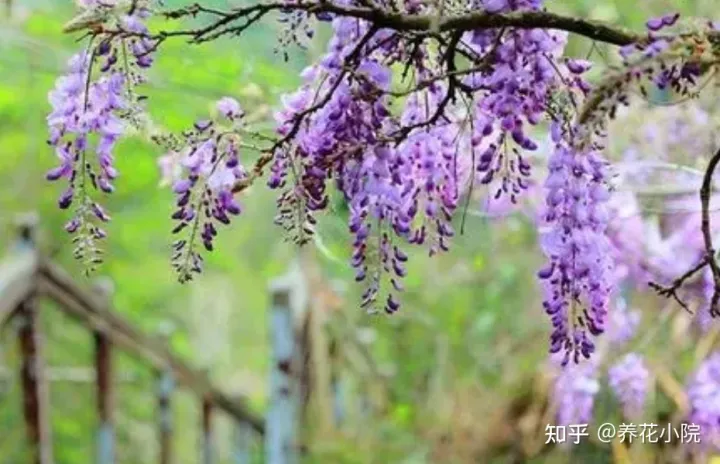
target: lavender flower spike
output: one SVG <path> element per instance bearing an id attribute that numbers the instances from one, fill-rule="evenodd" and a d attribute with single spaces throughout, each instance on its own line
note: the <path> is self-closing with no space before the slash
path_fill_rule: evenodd
<path id="1" fill-rule="evenodd" d="M 650 374 L 641 356 L 635 353 L 629 353 L 618 362 L 611 367 L 608 372 L 610 386 L 616 396 L 622 405 L 623 413 L 626 418 L 632 420 L 636 420 L 641 417 L 650 385 Z"/>

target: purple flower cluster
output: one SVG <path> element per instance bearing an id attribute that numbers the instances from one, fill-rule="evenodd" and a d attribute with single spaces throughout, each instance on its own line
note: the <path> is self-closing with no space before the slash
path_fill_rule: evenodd
<path id="1" fill-rule="evenodd" d="M 609 198 L 607 164 L 598 151 L 594 149 L 581 152 L 564 140 L 560 127 L 555 124 L 552 131 L 556 148 L 548 163 L 549 173 L 545 182 L 547 207 L 545 218 L 549 224 L 549 229 L 541 237 L 542 248 L 549 260 L 549 264 L 538 273 L 545 291 L 544 307 L 551 319 L 554 330 L 550 337 L 550 353 L 565 351 L 564 365 L 572 358 L 577 364 L 581 355 L 587 359 L 596 349 L 591 337 L 604 332 L 610 294 L 610 274 L 613 264 L 611 260 L 609 240 L 605 233 L 607 222 L 607 213 L 605 204 Z"/>
<path id="2" fill-rule="evenodd" d="M 530 136 L 531 127 L 541 121 L 550 95 L 558 87 L 559 79 L 554 63 L 566 43 L 564 34 L 535 30 L 502 32 L 497 30 L 468 33 L 463 41 L 473 55 L 492 57 L 493 65 L 469 74 L 461 84 L 478 92 L 470 111 L 450 98 L 451 86 L 435 77 L 442 72 L 439 57 L 425 45 L 417 46 L 400 41 L 395 33 L 382 29 L 372 33 L 367 22 L 346 18 L 332 19 L 334 34 L 322 59 L 303 73 L 304 85 L 295 93 L 283 98 L 284 107 L 276 116 L 279 135 L 293 141 L 275 153 L 268 185 L 281 190 L 276 220 L 296 242 L 304 243 L 313 232 L 314 213 L 327 205 L 326 183 L 332 178 L 345 197 L 350 213 L 349 228 L 354 237 L 351 263 L 356 273 L 356 281 L 367 282 L 362 306 L 374 306 L 379 299 L 388 313 L 400 307 L 393 293 L 401 291 L 407 255 L 401 248 L 403 243 L 427 246 L 430 255 L 447 250 L 455 232 L 450 221 L 471 176 L 477 176 L 480 184 L 494 185 L 493 200 L 508 197 L 513 205 L 530 184 L 531 166 L 524 152 L 537 150 L 537 144 Z M 402 113 L 396 117 L 389 108 L 390 66 L 397 61 L 404 62 L 413 61 L 415 90 L 407 94 Z M 475 6 L 494 12 L 541 8 L 541 1 L 485 1 Z M 419 2 L 404 5 L 409 12 L 424 12 L 430 7 Z M 586 69 L 584 62 L 571 63 L 568 79 Z M 457 162 L 470 150 L 474 163 Z M 355 65 L 354 72 L 347 72 L 347 65 Z M 382 276 L 389 275 L 387 285 Z"/>
<path id="3" fill-rule="evenodd" d="M 610 367 L 608 371 L 610 387 L 621 404 L 624 416 L 628 419 L 635 420 L 639 419 L 642 415 L 650 385 L 650 374 L 641 356 L 635 353 L 629 353 L 614 365 Z"/>
<path id="4" fill-rule="evenodd" d="M 716 352 L 705 360 L 701 364 L 692 376 L 686 390 L 690 405 L 689 422 L 700 426 L 701 442 L 700 446 L 707 450 L 720 451 L 720 353 Z"/>
<path id="5" fill-rule="evenodd" d="M 402 290 L 400 279 L 405 276 L 405 263 L 408 258 L 396 242 L 397 235 L 408 236 L 411 217 L 401 217 L 398 213 L 403 198 L 408 195 L 408 177 L 401 171 L 410 169 L 391 144 L 382 138 L 394 126 L 384 93 L 389 90 L 391 76 L 388 63 L 380 60 L 382 50 L 386 55 L 392 52 L 392 37 L 384 30 L 369 36 L 367 23 L 345 18 L 333 19 L 334 35 L 328 46 L 328 51 L 318 64 L 303 72 L 306 84 L 293 94 L 283 98 L 285 107 L 276 115 L 279 134 L 284 137 L 294 136 L 295 143 L 276 152 L 268 184 L 271 188 L 282 189 L 278 202 L 277 222 L 289 232 L 293 240 L 302 244 L 313 234 L 314 213 L 328 205 L 327 181 L 334 178 L 350 209 L 349 228 L 354 237 L 352 263 L 356 271 L 356 280 L 367 282 L 362 306 L 371 307 L 380 300 L 386 312 L 394 312 L 400 307 L 393 293 Z M 343 68 L 343 63 L 351 56 L 359 56 L 355 74 L 351 76 Z M 393 275 L 387 285 L 382 285 L 385 272 Z M 360 43 L 365 39 L 367 50 Z M 305 118 L 301 127 L 299 118 Z"/>
<path id="6" fill-rule="evenodd" d="M 623 297 L 615 297 L 615 305 L 609 313 L 608 327 L 607 332 L 608 340 L 615 346 L 620 346 L 630 341 L 636 335 L 641 319 L 641 313 L 637 310 L 631 310 L 628 306 Z"/>
<path id="7" fill-rule="evenodd" d="M 415 130 L 398 147 L 397 176 L 408 179 L 401 194 L 393 227 L 399 236 L 408 237 L 409 243 L 421 245 L 427 242 L 430 256 L 440 251 L 448 251 L 450 239 L 455 233 L 450 221 L 453 213 L 458 205 L 460 190 L 460 175 L 457 162 L 459 130 L 456 126 L 449 124 L 439 124 L 427 130 Z M 410 95 L 401 118 L 401 124 L 406 127 L 417 124 L 436 110 L 444 93 L 441 85 L 430 86 L 427 91 Z"/>
<path id="8" fill-rule="evenodd" d="M 73 198 L 73 187 L 79 171 L 87 174 L 89 179 L 104 192 L 109 193 L 113 190 L 111 183 L 117 174 L 112 165 L 112 149 L 124 128 L 115 111 L 125 108 L 126 103 L 122 95 L 124 82 L 123 74 L 116 72 L 110 73 L 91 83 L 85 92 L 91 62 L 86 54 L 82 53 L 72 57 L 68 65 L 68 73 L 57 80 L 55 89 L 49 93 L 49 100 L 53 109 L 47 118 L 50 129 L 49 144 L 55 147 L 61 164 L 47 173 L 47 178 L 52 181 L 65 178 L 70 180 L 70 189 L 61 196 L 60 206 L 64 209 L 69 207 Z M 76 166 L 88 148 L 88 136 L 96 134 L 100 137 L 95 152 L 100 169 L 97 173 L 85 164 Z"/>
<path id="9" fill-rule="evenodd" d="M 487 30 L 473 31 L 466 34 L 466 39 L 476 56 L 494 60 L 490 71 L 480 71 L 471 74 L 464 80 L 467 86 L 483 91 L 483 97 L 476 100 L 474 127 L 471 142 L 473 157 L 477 155 L 476 170 L 478 183 L 490 186 L 493 200 L 499 200 L 501 196 L 509 196 L 511 203 L 515 204 L 519 196 L 526 192 L 531 174 L 531 165 L 522 153 L 535 151 L 539 146 L 530 135 L 531 129 L 541 121 L 546 112 L 549 97 L 558 85 L 557 55 L 564 49 L 566 36 L 560 33 L 537 29 L 527 30 Z M 511 1 L 482 1 L 482 7 L 491 12 L 505 12 L 528 9 L 533 10 L 540 9 L 541 1 Z"/>
<path id="10" fill-rule="evenodd" d="M 357 280 L 364 280 L 366 273 L 371 270 L 370 281 L 362 304 L 369 305 L 380 291 L 382 271 L 391 273 L 389 294 L 385 302 L 385 310 L 392 313 L 400 307 L 392 293 L 402 291 L 400 280 L 406 275 L 405 263 L 409 257 L 398 246 L 397 241 L 402 240 L 414 245 L 428 245 L 429 255 L 448 250 L 448 241 L 455 233 L 450 221 L 459 199 L 455 167 L 456 150 L 451 129 L 443 126 L 437 126 L 428 130 L 415 130 L 396 148 L 385 145 L 376 148 L 373 153 L 367 153 L 362 162 L 348 163 L 343 174 L 343 190 L 348 197 L 351 211 L 350 228 L 356 239 L 352 265 L 358 269 Z M 421 115 L 433 113 L 441 94 L 438 89 L 430 88 L 425 95 L 412 95 L 408 100 L 400 122 L 407 126 L 416 125 Z M 378 241 L 376 265 L 368 268 L 368 238 L 375 227 L 393 232 L 377 230 Z M 392 243 L 394 235 L 396 243 Z"/>
<path id="11" fill-rule="evenodd" d="M 609 204 L 612 216 L 609 231 L 615 250 L 614 256 L 620 268 L 624 268 L 624 274 L 618 277 L 635 284 L 639 290 L 646 290 L 649 281 L 670 287 L 674 280 L 698 263 L 704 257 L 705 249 L 701 229 L 701 215 L 697 195 L 689 193 L 700 188 L 701 176 L 677 167 L 693 163 L 697 153 L 709 153 L 714 149 L 710 141 L 704 135 L 712 126 L 711 118 L 701 101 L 677 107 L 669 113 L 663 106 L 640 112 L 629 112 L 619 117 L 609 129 L 611 133 L 631 125 L 638 128 L 629 145 L 622 144 L 623 162 L 618 165 L 617 190 L 613 195 Z M 712 320 L 708 307 L 714 290 L 710 269 L 706 269 L 683 284 L 679 297 L 695 312 L 694 323 L 702 332 L 706 330 Z M 643 214 L 647 200 L 633 192 L 672 188 L 672 186 L 687 188 L 689 194 L 664 198 L 661 203 L 652 205 L 651 209 L 664 211 L 660 215 L 647 217 Z M 711 210 L 710 219 L 713 236 L 720 231 L 720 213 Z M 718 200 L 717 195 L 712 195 L 711 204 Z M 618 311 L 611 311 L 611 318 Z"/>
<path id="12" fill-rule="evenodd" d="M 675 14 L 651 20 L 647 24 L 649 31 L 647 40 L 635 42 L 620 49 L 620 53 L 623 59 L 623 66 L 620 70 L 612 72 L 594 90 L 594 94 L 582 110 L 579 120 L 587 137 L 593 134 L 604 132 L 609 119 L 616 119 L 619 107 L 629 105 L 631 90 L 636 89 L 647 98 L 649 86 L 663 90 L 668 89 L 680 97 L 691 98 L 702 84 L 698 82 L 704 64 L 712 63 L 715 59 L 709 51 L 713 48 L 711 41 L 696 34 L 655 35 L 655 31 L 675 24 L 678 18 Z"/>
<path id="13" fill-rule="evenodd" d="M 117 53 L 127 53 L 131 54 L 134 64 L 140 69 L 145 69 L 150 67 L 154 61 L 153 54 L 156 48 L 156 43 L 149 37 L 149 30 L 143 21 L 150 16 L 149 10 L 137 7 L 133 15 L 127 15 L 122 17 L 119 25 L 120 30 L 133 34 L 118 46 L 113 46 L 109 44 L 105 46 L 111 49 L 110 61 L 114 64 L 117 60 Z M 126 70 L 133 80 L 135 84 L 139 84 L 145 80 L 144 75 L 138 72 L 133 72 L 133 69 Z"/>
<path id="14" fill-rule="evenodd" d="M 490 13 L 500 13 L 517 10 L 539 10 L 542 6 L 545 0 L 479 0 L 475 2 L 476 6 Z"/>
<path id="15" fill-rule="evenodd" d="M 74 217 L 64 226 L 68 232 L 75 234 L 75 256 L 85 262 L 87 271 L 91 271 L 101 260 L 94 241 L 105 237 L 107 232 L 97 223 L 108 222 L 110 217 L 90 195 L 90 187 L 107 194 L 114 192 L 113 181 L 118 174 L 114 166 L 113 151 L 127 124 L 134 122 L 133 115 L 138 113 L 138 100 L 132 88 L 142 80 L 137 69 L 150 66 L 152 48 L 148 38 L 134 37 L 122 43 L 101 37 L 89 51 L 76 54 L 69 60 L 67 73 L 56 81 L 55 88 L 48 94 L 52 110 L 47 118 L 50 134 L 48 142 L 54 148 L 61 163 L 46 174 L 49 181 L 66 180 L 69 184 L 58 199 L 59 208 L 67 209 L 74 205 Z M 148 14 L 146 10 L 138 8 L 133 15 L 125 15 L 119 19 L 131 32 L 142 33 L 148 32 L 142 21 Z M 126 63 L 117 58 L 127 52 L 136 59 L 133 63 Z M 88 1 L 87 8 L 98 6 Z"/>
<path id="16" fill-rule="evenodd" d="M 698 83 L 698 79 L 701 75 L 702 61 L 711 62 L 714 58 L 706 52 L 713 47 L 707 39 L 698 41 L 697 37 L 679 34 L 672 38 L 654 34 L 659 30 L 675 25 L 679 17 L 676 13 L 649 20 L 646 25 L 649 31 L 648 39 L 624 46 L 620 50 L 624 65 L 621 71 L 616 73 L 596 90 L 601 97 L 594 100 L 596 105 L 587 112 L 586 123 L 592 119 L 592 125 L 602 126 L 608 117 L 615 118 L 617 106 L 629 104 L 628 89 L 633 86 L 637 87 L 643 95 L 648 95 L 647 84 L 651 81 L 658 89 L 669 89 L 682 96 L 691 96 Z"/>
<path id="17" fill-rule="evenodd" d="M 560 58 L 566 44 L 566 33 L 536 29 L 486 28 L 451 35 L 435 47 L 407 32 L 383 29 L 357 18 L 286 10 L 282 15 L 293 35 L 312 20 L 331 21 L 333 34 L 323 57 L 303 73 L 303 86 L 283 100 L 283 107 L 276 116 L 278 138 L 252 171 L 258 174 L 272 158 L 268 187 L 279 190 L 276 221 L 296 243 L 307 243 L 315 232 L 317 212 L 326 209 L 330 201 L 329 186 L 338 189 L 349 210 L 348 228 L 353 238 L 351 264 L 357 280 L 365 284 L 362 306 L 396 312 L 409 257 L 406 245 L 424 245 L 430 255 L 448 250 L 455 232 L 452 221 L 461 197 L 478 184 L 487 188 L 492 202 L 515 205 L 532 184 L 531 155 L 540 147 L 533 130 L 549 115 L 553 148 L 548 164 L 541 244 L 549 262 L 538 274 L 544 289 L 544 307 L 553 324 L 550 353 L 559 353 L 563 365 L 589 357 L 596 349 L 593 337 L 605 331 L 612 285 L 621 277 L 612 268 L 619 249 L 608 237 L 608 169 L 599 144 L 608 115 L 613 117 L 618 104 L 628 102 L 627 86 L 648 84 L 648 75 L 657 86 L 688 94 L 699 76 L 703 46 L 682 47 L 655 33 L 678 22 L 675 14 L 647 21 L 648 38 L 622 50 L 626 67 L 598 86 L 598 98 L 587 98 L 591 90 L 583 75 L 591 66 L 586 60 Z M 76 216 L 65 228 L 82 235 L 78 245 L 88 249 L 86 237 L 100 238 L 106 234 L 94 221 L 106 221 L 110 218 L 88 194 L 89 185 L 110 194 L 117 173 L 113 165 L 113 148 L 128 123 L 136 124 L 141 113 L 135 92 L 157 46 L 143 21 L 149 14 L 144 2 L 132 3 L 132 14 L 122 15 L 117 4 L 83 0 L 87 9 L 106 9 L 109 29 L 98 29 L 89 53 L 77 55 L 51 95 L 50 138 L 61 164 L 47 174 L 48 180 L 67 179 L 70 185 L 58 200 L 62 209 L 76 205 Z M 216 103 L 217 121 L 200 121 L 181 138 L 165 144 L 171 153 L 163 162 L 176 195 L 175 232 L 188 234 L 174 243 L 173 262 L 184 282 L 201 269 L 203 260 L 194 245 L 197 240 L 210 252 L 219 228 L 242 211 L 232 192 L 252 181 L 238 160 L 245 114 L 237 101 L 227 96 Z M 494 13 L 542 10 L 543 0 L 473 0 L 468 8 Z M 410 14 L 440 15 L 438 3 L 406 1 L 401 8 Z M 401 89 L 393 87 L 393 68 L 403 65 Z M 629 324 L 617 339 L 626 340 L 634 329 Z M 456 64 L 469 61 L 474 68 L 455 70 Z M 354 6 L 354 0 L 340 0 L 337 5 Z M 450 13 L 465 7 L 452 4 Z"/>
<path id="18" fill-rule="evenodd" d="M 551 229 L 542 236 L 542 246 L 551 263 L 539 273 L 545 292 L 544 308 L 551 318 L 554 329 L 550 339 L 550 352 L 565 351 L 564 365 L 571 359 L 578 363 L 581 355 L 587 359 L 596 348 L 591 337 L 603 332 L 610 293 L 612 261 L 609 257 L 610 246 L 606 235 L 607 213 L 604 204 L 609 198 L 605 163 L 600 154 L 600 147 L 580 148 L 571 131 L 562 129 L 562 123 L 558 119 L 553 126 L 554 153 L 550 160 L 547 182 L 547 208 L 544 219 Z M 472 146 L 481 148 L 477 169 L 480 183 L 487 184 L 497 180 L 497 189 L 493 192 L 495 200 L 509 194 L 512 204 L 527 187 L 531 167 L 521 151 L 534 151 L 538 144 L 528 135 L 530 128 L 538 123 L 549 110 L 549 103 L 554 93 L 565 93 L 572 105 L 589 94 L 591 87 L 581 76 L 591 67 L 586 60 L 568 60 L 561 64 L 558 59 L 565 43 L 565 35 L 538 30 L 513 30 L 500 37 L 497 31 L 470 32 L 470 40 L 480 56 L 491 56 L 495 63 L 491 72 L 467 76 L 466 85 L 491 92 L 485 98 L 478 100 Z M 491 2 L 493 11 L 540 7 L 539 2 Z"/>
<path id="19" fill-rule="evenodd" d="M 125 128 L 116 113 L 125 108 L 127 104 L 123 96 L 124 77 L 121 73 L 110 71 L 94 82 L 89 82 L 91 58 L 83 52 L 71 58 L 68 68 L 68 73 L 57 80 L 55 88 L 49 95 L 52 111 L 47 118 L 50 129 L 49 144 L 54 147 L 61 164 L 47 173 L 46 178 L 51 181 L 63 179 L 68 182 L 68 186 L 59 197 L 58 204 L 61 209 L 67 209 L 74 205 L 74 215 L 64 228 L 70 233 L 77 233 L 75 255 L 90 268 L 99 263 L 100 259 L 93 242 L 106 236 L 106 232 L 96 221 L 107 222 L 110 218 L 98 203 L 90 198 L 89 186 L 106 193 L 112 193 L 113 187 L 112 182 L 117 175 L 113 162 L 112 149 Z M 90 151 L 94 142 L 94 156 Z"/>
<path id="20" fill-rule="evenodd" d="M 219 226 L 230 224 L 232 216 L 241 214 L 241 208 L 234 198 L 233 187 L 247 178 L 247 174 L 239 160 L 239 137 L 235 132 L 226 130 L 211 121 L 197 121 L 192 130 L 185 133 L 185 143 L 179 154 L 179 158 L 182 169 L 172 188 L 175 195 L 177 209 L 171 217 L 178 222 L 172 233 L 177 234 L 183 231 L 188 231 L 188 237 L 174 241 L 172 261 L 182 283 L 191 280 L 193 273 L 201 273 L 203 258 L 195 249 L 195 241 L 199 239 L 207 251 L 213 251 L 213 240 L 217 235 Z M 243 112 L 238 102 L 230 97 L 226 97 L 217 102 L 217 111 L 223 118 L 233 121 L 238 121 L 242 118 Z"/>
<path id="21" fill-rule="evenodd" d="M 556 424 L 562 426 L 568 426 L 574 424 L 588 424 L 592 422 L 595 398 L 600 389 L 598 378 L 597 367 L 594 363 L 590 362 L 577 365 L 564 366 L 555 380 L 552 394 L 553 406 L 556 412 Z"/>

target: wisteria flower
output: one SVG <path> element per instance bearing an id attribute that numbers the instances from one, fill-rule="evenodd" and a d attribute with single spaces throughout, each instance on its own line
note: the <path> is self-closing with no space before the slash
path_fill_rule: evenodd
<path id="1" fill-rule="evenodd" d="M 642 357 L 635 353 L 630 353 L 625 356 L 608 370 L 609 382 L 611 388 L 620 402 L 625 417 L 631 420 L 638 420 L 642 415 L 646 399 L 650 386 L 650 373 L 645 364 Z"/>

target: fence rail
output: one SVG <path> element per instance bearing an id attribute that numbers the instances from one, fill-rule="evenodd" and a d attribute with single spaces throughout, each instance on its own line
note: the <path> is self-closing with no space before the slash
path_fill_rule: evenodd
<path id="1" fill-rule="evenodd" d="M 30 215 L 18 223 L 18 237 L 8 256 L 0 262 L 0 329 L 11 320 L 20 320 L 18 336 L 22 363 L 20 375 L 23 389 L 23 406 L 27 437 L 31 450 L 33 464 L 49 464 L 53 461 L 49 421 L 48 378 L 43 361 L 43 339 L 38 327 L 38 299 L 47 298 L 57 303 L 57 308 L 79 322 L 95 335 L 95 364 L 96 402 L 99 425 L 97 433 L 97 463 L 109 464 L 115 461 L 115 443 L 113 423 L 113 396 L 112 351 L 118 349 L 153 367 L 160 378 L 158 395 L 161 450 L 160 463 L 171 463 L 170 446 L 172 436 L 169 409 L 170 395 L 175 385 L 189 389 L 197 396 L 203 415 L 199 422 L 203 435 L 203 464 L 213 463 L 211 419 L 214 411 L 222 411 L 232 418 L 241 432 L 253 430 L 261 435 L 265 435 L 265 419 L 253 411 L 242 401 L 227 395 L 212 385 L 205 372 L 193 368 L 171 353 L 164 343 L 144 334 L 112 310 L 109 295 L 100 289 L 89 290 L 77 284 L 68 273 L 37 251 L 35 244 L 36 219 Z M 247 450 L 236 448 L 237 463 L 247 462 Z M 249 446 L 248 440 L 243 439 L 244 446 Z"/>
<path id="2" fill-rule="evenodd" d="M 21 302 L 27 299 L 33 290 L 35 282 L 35 276 L 38 267 L 35 253 L 30 250 L 24 250 L 14 253 L 0 265 L 0 328 L 4 325 L 14 311 L 16 311 Z"/>
<path id="3" fill-rule="evenodd" d="M 189 388 L 215 408 L 223 410 L 239 421 L 248 422 L 258 433 L 264 433 L 264 421 L 258 416 L 250 412 L 246 406 L 231 398 L 212 386 L 205 373 L 190 367 L 174 355 L 161 343 L 143 334 L 119 316 L 109 311 L 106 304 L 98 300 L 97 296 L 84 290 L 74 283 L 71 277 L 54 264 L 44 260 L 39 260 L 39 293 L 49 297 L 59 303 L 62 309 L 92 330 L 105 336 L 115 345 L 142 360 L 149 363 L 158 370 L 169 370 L 179 385 Z"/>
<path id="4" fill-rule="evenodd" d="M 178 387 L 194 393 L 201 414 L 197 421 L 200 436 L 199 463 L 212 464 L 218 460 L 214 447 L 218 437 L 213 423 L 218 413 L 227 414 L 235 425 L 232 448 L 233 464 L 250 464 L 252 443 L 262 443 L 264 462 L 271 464 L 296 464 L 314 434 L 321 435 L 329 426 L 339 427 L 343 413 L 338 362 L 348 356 L 336 341 L 337 334 L 325 333 L 329 315 L 339 309 L 342 300 L 337 291 L 324 289 L 320 274 L 306 254 L 288 274 L 273 281 L 269 287 L 270 306 L 268 315 L 272 358 L 269 379 L 269 402 L 265 417 L 251 410 L 242 399 L 225 394 L 212 384 L 205 370 L 194 369 L 167 349 L 167 340 L 146 335 L 114 311 L 111 304 L 111 286 L 96 281 L 95 289 L 80 285 L 62 268 L 38 251 L 35 239 L 37 219 L 27 215 L 18 224 L 17 237 L 8 254 L 0 260 L 0 330 L 12 319 L 17 331 L 22 367 L 20 372 L 26 433 L 33 464 L 53 464 L 52 443 L 49 416 L 49 383 L 60 381 L 95 383 L 95 405 L 98 425 L 95 435 L 97 464 L 114 464 L 118 453 L 114 427 L 115 384 L 134 381 L 126 375 L 114 372 L 113 353 L 120 350 L 155 370 L 158 453 L 157 460 L 162 464 L 171 464 L 175 458 L 172 453 L 173 429 L 172 397 Z M 44 366 L 43 334 L 38 325 L 41 298 L 56 302 L 53 308 L 69 316 L 94 336 L 94 366 L 90 368 L 57 368 Z M 305 422 L 308 405 L 312 402 L 321 421 L 313 427 L 301 427 Z M 8 378 L 9 369 L 0 366 L 0 379 Z"/>

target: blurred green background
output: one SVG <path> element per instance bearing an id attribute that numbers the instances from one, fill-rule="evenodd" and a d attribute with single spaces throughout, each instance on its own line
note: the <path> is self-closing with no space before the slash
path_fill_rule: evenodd
<path id="1" fill-rule="evenodd" d="M 369 420 L 352 414 L 342 432 L 312 440 L 307 462 L 334 463 L 514 462 L 511 444 L 499 457 L 478 458 L 499 431 L 492 417 L 498 406 L 521 396 L 546 356 L 545 343 L 549 328 L 543 316 L 533 275 L 540 260 L 533 226 L 521 215 L 497 222 L 473 215 L 448 255 L 431 259 L 419 254 L 410 261 L 404 309 L 394 317 L 370 317 L 361 312 L 347 263 L 349 248 L 343 217 L 328 216 L 319 229 L 324 251 L 313 256 L 328 282 L 338 280 L 349 284 L 342 311 L 354 328 L 370 330 L 375 340 L 369 348 L 384 377 L 389 407 Z M 172 326 L 171 346 L 177 354 L 209 372 L 213 380 L 228 393 L 245 395 L 258 411 L 265 406 L 268 367 L 267 280 L 284 273 L 297 254 L 272 223 L 275 198 L 259 184 L 243 197 L 246 212 L 230 229 L 221 234 L 204 275 L 189 285 L 178 285 L 169 263 L 172 194 L 159 186 L 158 148 L 139 139 L 124 139 L 118 151 L 116 192 L 104 202 L 113 218 L 105 245 L 107 258 L 98 274 L 110 277 L 115 285 L 113 304 L 122 315 L 149 334 Z M 75 11 L 70 0 L 7 2 L 9 15 L 0 22 L 0 247 L 7 248 L 12 238 L 13 217 L 19 212 L 38 211 L 41 217 L 41 247 L 75 276 L 80 276 L 68 236 L 61 229 L 68 217 L 55 206 L 60 187 L 43 181 L 43 175 L 57 161 L 46 143 L 47 93 L 79 44 L 59 30 Z M 274 53 L 279 25 L 267 21 L 239 38 L 192 47 L 178 39 L 165 43 L 146 86 L 152 118 L 160 125 L 179 132 L 207 113 L 216 99 L 225 95 L 235 96 L 251 112 L 269 115 L 282 93 L 291 91 L 299 83 L 298 71 L 323 51 L 323 33 L 305 50 L 292 48 L 289 63 Z M 119 384 L 117 415 L 119 463 L 142 463 L 155 461 L 154 389 L 152 372 L 135 362 L 120 356 L 117 370 L 131 381 Z M 92 383 L 55 382 L 50 386 L 55 457 L 58 464 L 92 462 L 95 424 Z M 639 30 L 648 17 L 671 10 L 712 17 L 715 0 L 663 0 L 547 0 L 550 9 L 611 21 Z M 12 326 L 0 334 L 0 368 L 10 376 L 0 378 L 0 464 L 22 463 L 24 432 L 17 372 L 16 342 Z M 47 338 L 47 362 L 60 370 L 92 366 L 92 339 L 88 333 L 56 311 L 42 311 L 42 326 Z M 199 406 L 192 396 L 180 394 L 175 405 L 177 463 L 199 462 Z M 221 462 L 229 462 L 231 428 L 224 424 L 217 439 Z M 586 55 L 591 44 L 573 38 L 569 54 Z M 216 0 L 205 3 L 225 8 L 237 3 Z M 185 5 L 184 0 L 165 1 L 168 6 Z M 559 453 L 546 462 L 564 462 Z"/>

